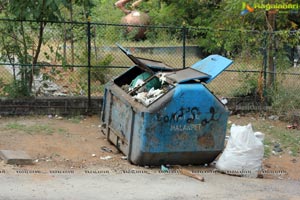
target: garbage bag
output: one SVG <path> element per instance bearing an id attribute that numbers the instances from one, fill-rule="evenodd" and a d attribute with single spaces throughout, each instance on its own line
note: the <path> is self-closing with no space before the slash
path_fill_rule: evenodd
<path id="1" fill-rule="evenodd" d="M 140 85 L 138 84 L 142 82 L 151 76 L 151 74 L 147 72 L 145 72 L 139 75 L 134 79 L 132 81 L 130 85 L 130 89 L 131 87 L 132 89 Z M 145 86 L 148 92 L 153 86 L 155 90 L 156 89 L 162 88 L 161 87 L 161 83 L 157 77 L 155 77 L 147 83 L 146 84 Z"/>
<path id="2" fill-rule="evenodd" d="M 246 126 L 241 126 L 233 124 L 230 130 L 230 136 L 227 143 L 226 147 L 224 151 L 216 163 L 216 168 L 224 172 L 229 174 L 233 174 L 250 177 L 257 177 L 258 171 L 261 170 L 262 161 L 264 153 L 264 146 L 261 139 L 256 137 L 252 129 L 251 123 Z"/>

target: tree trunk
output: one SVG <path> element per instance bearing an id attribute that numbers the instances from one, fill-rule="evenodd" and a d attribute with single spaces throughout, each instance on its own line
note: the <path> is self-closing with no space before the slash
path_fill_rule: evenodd
<path id="1" fill-rule="evenodd" d="M 275 30 L 275 17 L 276 13 L 274 11 L 270 10 L 271 11 L 267 11 L 267 17 L 268 29 L 269 33 L 268 40 L 269 44 L 268 45 L 268 72 L 269 72 L 267 81 L 267 85 L 269 88 L 273 86 L 275 81 L 275 73 L 274 56 L 274 40 L 273 33 Z M 271 1 L 271 4 L 275 3 L 273 2 L 275 1 Z"/>
<path id="2" fill-rule="evenodd" d="M 33 58 L 32 65 L 32 73 L 30 73 L 29 78 L 29 87 L 30 91 L 29 89 L 30 92 L 32 88 L 33 78 L 33 72 L 34 68 L 36 65 L 37 64 L 39 55 L 41 48 L 43 40 L 43 36 L 45 25 L 46 27 L 46 22 L 42 22 L 41 20 L 39 30 L 38 45 L 37 44 L 36 52 Z"/>

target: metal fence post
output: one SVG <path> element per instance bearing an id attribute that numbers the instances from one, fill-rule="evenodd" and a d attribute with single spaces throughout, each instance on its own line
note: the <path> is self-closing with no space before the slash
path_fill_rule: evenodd
<path id="1" fill-rule="evenodd" d="M 263 39 L 263 71 L 264 85 L 263 90 L 264 88 L 263 93 L 265 99 L 267 95 L 266 86 L 267 88 L 267 45 L 268 33 L 266 32 L 262 33 L 264 34 Z"/>
<path id="2" fill-rule="evenodd" d="M 183 58 L 182 58 L 183 60 L 183 68 L 186 68 L 186 59 L 185 61 L 186 57 L 186 41 L 187 29 L 185 25 L 182 27 L 182 34 L 183 48 L 183 56 L 182 54 Z"/>
<path id="3" fill-rule="evenodd" d="M 88 112 L 90 111 L 91 105 L 91 30 L 90 32 L 91 26 L 91 21 L 90 23 L 91 19 L 89 15 L 88 17 L 87 26 L 87 35 L 88 39 L 87 44 L 88 42 L 87 46 L 88 50 Z"/>

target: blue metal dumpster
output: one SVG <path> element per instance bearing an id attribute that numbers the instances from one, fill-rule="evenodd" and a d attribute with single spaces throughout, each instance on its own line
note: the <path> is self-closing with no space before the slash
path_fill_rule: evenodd
<path id="1" fill-rule="evenodd" d="M 129 161 L 136 165 L 189 164 L 202 164 L 212 162 L 219 154 L 223 149 L 229 112 L 219 100 L 205 85 L 210 82 L 216 77 L 232 63 L 232 61 L 219 55 L 212 55 L 196 63 L 187 69 L 177 70 L 172 69 L 160 62 L 135 57 L 128 51 L 124 48 L 120 47 L 136 65 L 106 85 L 105 90 L 101 119 L 104 126 L 103 131 L 109 141 L 114 144 L 117 148 L 127 156 Z M 163 73 L 168 87 L 164 94 L 149 105 L 144 105 L 134 100 L 132 92 L 129 92 L 122 89 L 122 85 L 129 85 L 135 77 L 146 71 L 150 73 L 156 78 Z"/>

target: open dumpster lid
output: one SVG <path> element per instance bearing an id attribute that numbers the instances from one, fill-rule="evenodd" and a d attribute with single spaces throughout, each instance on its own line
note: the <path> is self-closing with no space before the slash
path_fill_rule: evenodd
<path id="1" fill-rule="evenodd" d="M 203 82 L 208 83 L 212 81 L 214 79 L 223 71 L 229 67 L 233 62 L 232 60 L 226 58 L 219 55 L 210 55 L 204 59 L 200 61 L 199 61 L 190 67 L 191 68 L 206 74 L 210 76 L 211 77 L 203 79 L 202 78 Z"/>
<path id="2" fill-rule="evenodd" d="M 202 82 L 208 83 L 212 81 L 215 78 L 224 70 L 232 64 L 232 61 L 224 57 L 217 55 L 212 55 L 196 63 L 190 67 L 185 69 L 173 72 L 166 74 L 166 77 L 170 79 L 174 82 L 180 83 L 184 83 L 193 80 L 198 80 Z"/>
<path id="3" fill-rule="evenodd" d="M 147 72 L 154 74 L 153 69 L 165 69 L 163 70 L 169 71 L 173 70 L 171 67 L 165 64 L 160 61 L 153 60 L 144 58 L 136 57 L 132 55 L 130 51 L 126 49 L 119 44 L 116 44 L 138 67 Z"/>

